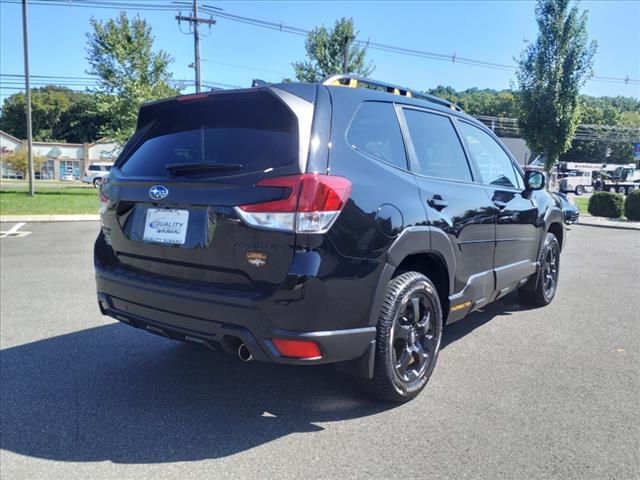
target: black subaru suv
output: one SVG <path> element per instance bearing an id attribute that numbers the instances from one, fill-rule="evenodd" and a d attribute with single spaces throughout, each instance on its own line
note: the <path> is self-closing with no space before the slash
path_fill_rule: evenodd
<path id="1" fill-rule="evenodd" d="M 94 248 L 98 301 L 101 312 L 127 324 L 174 339 L 219 346 L 245 360 L 304 365 L 330 363 L 356 377 L 366 390 L 387 400 L 401 402 L 414 398 L 425 386 L 436 364 L 443 327 L 516 289 L 524 302 L 542 307 L 552 301 L 557 289 L 560 251 L 566 238 L 562 210 L 544 187 L 544 176 L 538 172 L 523 172 L 503 144 L 487 128 L 446 101 L 390 84 L 339 74 L 317 84 L 283 84 L 188 95 L 144 105 L 140 111 L 136 130 L 101 187 L 101 229 Z"/>

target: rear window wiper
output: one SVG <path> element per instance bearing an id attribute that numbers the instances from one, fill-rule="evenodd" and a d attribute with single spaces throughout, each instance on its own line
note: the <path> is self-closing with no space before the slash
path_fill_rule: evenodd
<path id="1" fill-rule="evenodd" d="M 164 166 L 173 176 L 181 173 L 200 172 L 219 172 L 239 170 L 243 168 L 242 164 L 231 163 L 227 164 L 221 163 L 213 163 L 202 162 L 198 163 L 169 163 Z"/>

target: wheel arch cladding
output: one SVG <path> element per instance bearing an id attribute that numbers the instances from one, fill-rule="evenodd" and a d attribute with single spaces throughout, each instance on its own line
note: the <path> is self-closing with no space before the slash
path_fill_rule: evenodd
<path id="1" fill-rule="evenodd" d="M 407 255 L 398 266 L 394 272 L 393 277 L 395 277 L 409 271 L 415 271 L 423 274 L 429 278 L 436 288 L 443 312 L 443 320 L 445 320 L 449 309 L 449 296 L 450 292 L 449 285 L 449 273 L 446 265 L 442 258 L 434 252 L 424 252 Z"/>
<path id="2" fill-rule="evenodd" d="M 553 221 L 549 226 L 547 230 L 548 233 L 551 233 L 555 235 L 558 241 L 561 250 L 562 251 L 564 238 L 563 239 L 564 234 L 564 230 L 561 223 L 557 221 Z"/>
<path id="3" fill-rule="evenodd" d="M 434 258 L 440 261 L 446 272 L 446 277 L 447 295 L 453 291 L 453 273 L 456 269 L 456 261 L 453 247 L 447 236 L 442 230 L 431 227 L 420 226 L 406 228 L 398 237 L 389 248 L 387 254 L 387 263 L 397 268 L 407 257 L 418 254 L 424 254 Z"/>

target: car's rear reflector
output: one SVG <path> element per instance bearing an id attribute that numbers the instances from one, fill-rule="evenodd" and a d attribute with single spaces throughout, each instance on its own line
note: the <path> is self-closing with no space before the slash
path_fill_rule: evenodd
<path id="1" fill-rule="evenodd" d="M 238 215 L 249 225 L 263 228 L 292 231 L 300 233 L 324 233 L 330 228 L 345 205 L 351 190 L 351 182 L 343 177 L 309 173 L 282 177 L 269 178 L 258 182 L 256 186 L 265 187 L 280 187 L 284 189 L 283 198 L 261 203 L 245 205 L 235 208 Z"/>
<path id="2" fill-rule="evenodd" d="M 316 342 L 308 340 L 274 339 L 271 340 L 275 347 L 282 356 L 291 358 L 308 359 L 316 359 L 322 356 L 319 348 Z"/>

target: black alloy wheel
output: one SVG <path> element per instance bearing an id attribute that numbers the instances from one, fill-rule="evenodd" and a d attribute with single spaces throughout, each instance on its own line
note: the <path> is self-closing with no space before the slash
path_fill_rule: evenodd
<path id="1" fill-rule="evenodd" d="M 433 283 L 422 273 L 411 271 L 397 275 L 389 283 L 380 310 L 377 327 L 373 378 L 358 378 L 361 387 L 368 393 L 388 401 L 401 403 L 406 402 L 416 397 L 426 385 L 435 367 L 440 346 L 443 317 L 439 294 Z"/>
<path id="2" fill-rule="evenodd" d="M 543 242 L 538 259 L 539 267 L 538 274 L 532 276 L 526 284 L 518 290 L 521 298 L 524 303 L 535 307 L 547 306 L 554 298 L 558 287 L 560 263 L 560 245 L 555 235 L 551 233 L 547 233 Z"/>
<path id="3" fill-rule="evenodd" d="M 426 369 L 435 351 L 437 344 L 434 326 L 435 315 L 432 304 L 423 292 L 417 291 L 405 299 L 396 316 L 392 330 L 391 341 L 392 359 L 395 371 L 399 380 L 409 385 L 418 381 Z"/>
<path id="4" fill-rule="evenodd" d="M 549 298 L 553 298 L 557 285 L 559 266 L 558 264 L 559 260 L 559 247 L 556 241 L 550 245 L 546 252 L 542 273 L 542 279 L 545 297 Z"/>

